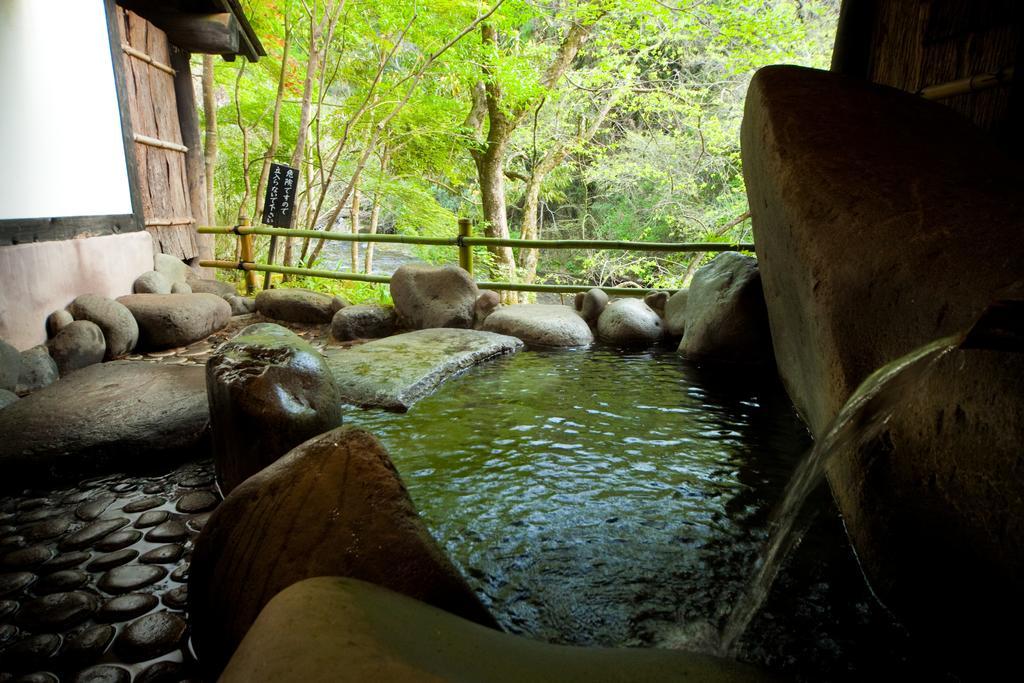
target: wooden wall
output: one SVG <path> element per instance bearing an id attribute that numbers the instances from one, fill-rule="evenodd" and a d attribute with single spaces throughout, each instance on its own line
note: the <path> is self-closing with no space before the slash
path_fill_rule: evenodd
<path id="1" fill-rule="evenodd" d="M 173 255 L 184 260 L 198 256 L 198 252 L 187 165 L 175 92 L 175 79 L 171 64 L 171 47 L 164 32 L 132 12 L 118 7 L 118 23 L 122 45 L 132 49 L 123 51 L 130 113 L 135 136 L 135 150 L 139 172 L 139 186 L 145 224 L 161 252 Z"/>
<path id="2" fill-rule="evenodd" d="M 1021 32 L 1024 3 L 1020 0 L 845 0 L 833 68 L 914 93 L 925 87 L 1020 65 L 1022 48 Z M 940 100 L 999 138 L 1018 138 L 1022 114 L 1018 86 L 1006 86 Z"/>

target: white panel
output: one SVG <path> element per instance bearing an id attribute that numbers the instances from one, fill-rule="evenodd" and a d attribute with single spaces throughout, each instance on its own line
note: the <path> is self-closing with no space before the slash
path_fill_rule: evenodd
<path id="1" fill-rule="evenodd" d="M 0 219 L 131 214 L 132 210 L 121 124 L 103 0 L 0 0 L 0 137 Z"/>

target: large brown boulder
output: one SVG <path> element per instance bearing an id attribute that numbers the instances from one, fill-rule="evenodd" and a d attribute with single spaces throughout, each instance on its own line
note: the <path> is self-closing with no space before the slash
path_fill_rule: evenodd
<path id="1" fill-rule="evenodd" d="M 266 317 L 283 321 L 314 324 L 330 323 L 335 313 L 349 304 L 340 297 L 309 290 L 285 288 L 260 291 L 255 298 L 255 307 L 258 312 Z"/>
<path id="2" fill-rule="evenodd" d="M 323 356 L 292 331 L 274 323 L 259 323 L 247 327 L 210 357 L 206 365 L 207 386 L 217 476 L 222 492 L 226 494 L 243 481 L 306 440 L 341 425 L 342 418 L 339 390 Z"/>
<path id="3" fill-rule="evenodd" d="M 759 71 L 750 85 L 742 131 L 743 165 L 778 369 L 795 404 L 818 438 L 852 392 L 873 370 L 935 339 L 964 330 L 992 300 L 1016 293 L 1024 277 L 1024 178 L 987 138 L 947 108 L 908 94 L 828 73 L 792 67 L 772 67 Z M 880 595 L 915 627 L 954 644 L 946 653 L 1011 655 L 1004 626 L 1024 605 L 1024 482 L 1020 468 L 1024 428 L 1024 354 L 958 350 L 940 362 L 922 387 L 903 396 L 883 435 L 856 452 L 836 452 L 828 477 L 863 566 Z"/>
<path id="4" fill-rule="evenodd" d="M 382 587 L 352 579 L 325 576 L 301 581 L 278 594 L 261 613 L 219 680 L 223 683 L 361 683 L 371 681 L 433 682 L 444 681 L 486 681 L 490 683 L 600 683 L 648 681 L 719 683 L 762 682 L 775 680 L 770 674 L 729 659 L 672 649 L 573 647 L 554 645 L 489 629 Z"/>
<path id="5" fill-rule="evenodd" d="M 214 512 L 197 541 L 191 565 L 188 592 L 193 644 L 201 661 L 213 671 L 221 670 L 264 606 L 277 593 L 297 581 L 318 576 L 349 576 L 382 585 L 480 624 L 494 626 L 493 619 L 427 531 L 386 451 L 370 433 L 357 429 L 339 428 L 306 442 L 237 487 Z"/>
<path id="6" fill-rule="evenodd" d="M 390 290 L 400 324 L 408 329 L 419 329 L 448 327 L 459 328 L 472 328 L 474 320 L 475 305 L 480 293 L 474 280 L 468 272 L 453 265 L 438 267 L 416 264 L 406 264 L 397 269 L 391 277 Z"/>

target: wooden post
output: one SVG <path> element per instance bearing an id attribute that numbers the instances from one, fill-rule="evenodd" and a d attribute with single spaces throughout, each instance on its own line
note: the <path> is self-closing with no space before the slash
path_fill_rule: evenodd
<path id="1" fill-rule="evenodd" d="M 253 262 L 254 258 L 253 237 L 251 233 L 240 235 L 242 261 L 247 262 Z M 256 271 L 247 270 L 245 272 L 246 288 L 247 294 L 251 295 L 254 292 L 256 284 Z M 239 223 L 240 227 L 250 227 L 250 221 L 247 216 L 239 216 Z"/>
<path id="2" fill-rule="evenodd" d="M 473 274 L 473 257 L 472 246 L 462 243 L 460 238 L 458 249 L 459 249 L 459 265 L 471 275 Z M 469 218 L 461 218 L 458 220 L 459 238 L 472 237 L 472 224 Z"/>

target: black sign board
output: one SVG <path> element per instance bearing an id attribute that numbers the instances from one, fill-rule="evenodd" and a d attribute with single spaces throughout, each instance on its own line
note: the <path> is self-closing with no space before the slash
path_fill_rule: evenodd
<path id="1" fill-rule="evenodd" d="M 279 164 L 271 164 L 266 191 L 263 213 L 261 222 L 265 225 L 283 228 L 290 228 L 295 201 L 295 195 L 298 183 L 298 169 Z"/>

